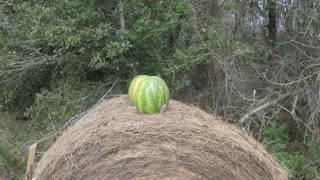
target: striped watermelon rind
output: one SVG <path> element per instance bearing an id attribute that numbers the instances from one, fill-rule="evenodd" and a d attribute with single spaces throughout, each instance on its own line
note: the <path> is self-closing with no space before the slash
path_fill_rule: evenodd
<path id="1" fill-rule="evenodd" d="M 148 114 L 160 113 L 161 109 L 164 105 L 168 107 L 169 100 L 170 98 L 170 94 L 169 89 L 164 80 L 157 76 L 152 76 L 140 75 L 133 79 L 133 80 L 130 85 L 129 90 L 129 96 L 130 100 L 136 107 L 139 111 L 143 113 Z"/>
<path id="2" fill-rule="evenodd" d="M 130 101 L 133 105 L 136 105 L 136 98 L 137 96 L 136 95 L 139 90 L 141 87 L 141 83 L 146 80 L 149 76 L 145 75 L 139 75 L 135 77 L 131 82 L 129 86 L 128 94 Z"/>

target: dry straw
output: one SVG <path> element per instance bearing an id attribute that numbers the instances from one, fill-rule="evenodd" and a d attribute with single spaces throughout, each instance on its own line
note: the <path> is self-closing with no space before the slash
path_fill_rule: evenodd
<path id="1" fill-rule="evenodd" d="M 249 180 L 254 179 L 273 179 L 278 180 L 287 179 L 287 173 L 266 151 L 263 146 L 234 126 L 224 122 L 218 117 L 213 116 L 195 107 L 191 107 L 177 101 L 171 100 L 167 111 L 163 114 L 149 115 L 142 115 L 130 104 L 127 96 L 123 95 L 107 101 L 104 101 L 77 123 L 66 130 L 56 142 L 45 154 L 39 163 L 35 173 L 37 180 L 77 180 L 86 179 L 90 180 L 105 179 L 213 179 Z"/>

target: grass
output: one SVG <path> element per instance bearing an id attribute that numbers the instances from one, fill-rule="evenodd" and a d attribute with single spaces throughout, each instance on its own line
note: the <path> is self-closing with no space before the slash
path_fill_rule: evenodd
<path id="1" fill-rule="evenodd" d="M 27 156 L 28 148 L 30 140 L 30 136 L 34 136 L 29 132 L 33 132 L 26 130 L 27 122 L 23 121 L 19 121 L 15 120 L 15 115 L 13 114 L 5 113 L 1 112 L 0 115 L 0 147 L 0 179 L 7 179 L 11 178 L 18 180 L 23 179 L 25 171 L 25 167 Z"/>

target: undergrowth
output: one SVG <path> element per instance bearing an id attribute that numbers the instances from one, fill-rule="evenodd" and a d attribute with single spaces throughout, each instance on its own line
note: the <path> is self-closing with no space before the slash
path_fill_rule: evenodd
<path id="1" fill-rule="evenodd" d="M 299 142 L 291 138 L 290 127 L 284 125 L 280 125 L 274 122 L 270 122 L 262 131 L 263 142 L 267 147 L 268 152 L 272 154 L 279 160 L 281 164 L 287 168 L 289 172 L 292 179 L 319 179 L 320 177 L 318 173 L 320 166 L 319 162 L 320 156 L 320 143 L 316 142 L 310 140 L 305 143 L 303 142 Z"/>

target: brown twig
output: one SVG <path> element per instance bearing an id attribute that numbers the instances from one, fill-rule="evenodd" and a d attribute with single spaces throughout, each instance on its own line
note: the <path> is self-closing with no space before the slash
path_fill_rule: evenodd
<path id="1" fill-rule="evenodd" d="M 248 118 L 254 114 L 255 114 L 264 109 L 272 105 L 277 103 L 279 101 L 288 96 L 288 94 L 281 96 L 278 98 L 272 101 L 269 101 L 262 105 L 253 109 L 243 116 L 241 117 L 239 122 L 242 123 L 244 123 Z"/>

